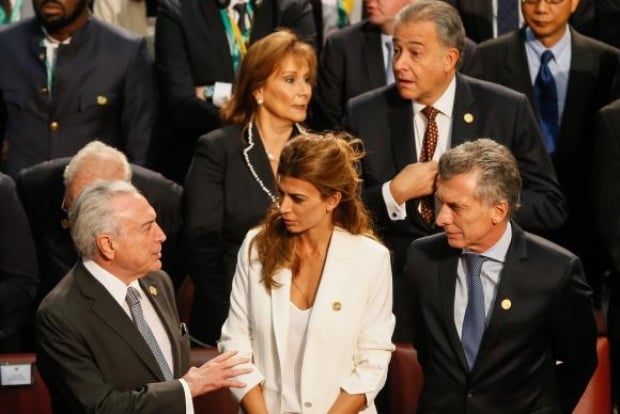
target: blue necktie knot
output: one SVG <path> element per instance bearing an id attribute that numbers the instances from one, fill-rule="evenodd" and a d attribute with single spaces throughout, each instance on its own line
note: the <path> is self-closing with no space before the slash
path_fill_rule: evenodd
<path id="1" fill-rule="evenodd" d="M 542 82 L 548 82 L 554 78 L 549 68 L 548 64 L 554 57 L 553 53 L 549 50 L 546 50 L 541 56 L 541 63 L 540 74 Z"/>
<path id="2" fill-rule="evenodd" d="M 550 61 L 554 58 L 553 52 L 550 50 L 546 50 L 542 53 L 541 58 L 541 64 L 545 66 L 547 66 Z"/>

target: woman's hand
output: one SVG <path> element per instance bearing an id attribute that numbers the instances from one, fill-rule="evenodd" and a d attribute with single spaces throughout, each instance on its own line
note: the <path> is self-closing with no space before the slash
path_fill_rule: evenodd
<path id="1" fill-rule="evenodd" d="M 340 394 L 328 412 L 328 414 L 357 414 L 365 408 L 367 404 L 365 394 L 349 394 L 342 390 L 341 390 Z"/>

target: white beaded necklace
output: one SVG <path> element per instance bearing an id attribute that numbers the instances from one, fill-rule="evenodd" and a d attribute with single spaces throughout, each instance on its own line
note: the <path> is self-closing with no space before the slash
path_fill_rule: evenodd
<path id="1" fill-rule="evenodd" d="M 243 151 L 244 158 L 246 163 L 251 173 L 261 189 L 265 192 L 272 202 L 277 205 L 278 203 L 277 199 L 271 191 L 270 191 L 256 172 L 255 169 L 250 161 L 248 153 L 255 145 L 253 137 L 253 122 L 251 119 L 247 126 L 248 134 L 248 145 Z M 295 127 L 301 134 L 305 134 L 307 132 L 299 124 L 295 123 Z M 272 154 L 266 153 L 269 159 L 274 158 Z"/>

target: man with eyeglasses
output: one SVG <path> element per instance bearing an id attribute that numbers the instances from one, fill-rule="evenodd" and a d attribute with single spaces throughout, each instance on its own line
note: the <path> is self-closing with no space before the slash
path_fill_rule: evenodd
<path id="1" fill-rule="evenodd" d="M 177 287 L 186 273 L 185 266 L 182 262 L 182 248 L 178 236 L 182 225 L 181 208 L 181 200 L 182 188 L 154 171 L 129 163 L 125 155 L 116 149 L 99 141 L 95 140 L 86 145 L 71 158 L 61 158 L 41 163 L 21 171 L 16 180 L 19 196 L 29 219 L 37 248 L 41 278 L 39 297 L 41 298 L 50 291 L 73 266 L 78 258 L 70 236 L 67 212 L 79 194 L 87 187 L 100 180 L 124 180 L 133 183 L 145 196 L 157 211 L 160 224 L 168 236 L 162 251 L 162 260 L 164 268 Z"/>
<path id="2" fill-rule="evenodd" d="M 552 159 L 562 189 L 567 199 L 569 215 L 561 229 L 544 235 L 581 257 L 589 281 L 595 293 L 595 301 L 600 302 L 603 274 L 607 266 L 607 261 L 595 232 L 595 213 L 589 195 L 590 191 L 588 184 L 594 161 L 592 151 L 595 112 L 612 100 L 611 92 L 620 50 L 579 33 L 570 26 L 569 19 L 578 5 L 578 0 L 521 0 L 521 8 L 526 27 L 480 44 L 475 58 L 471 75 L 509 87 L 526 95 L 537 115 L 546 148 Z"/>
<path id="3" fill-rule="evenodd" d="M 443 0 L 454 6 L 462 17 L 467 36 L 479 43 L 502 35 L 510 31 L 515 30 L 522 26 L 524 21 L 519 9 L 521 0 Z M 580 0 L 576 10 L 571 17 L 571 24 L 582 33 L 593 36 L 595 31 L 599 30 L 604 24 L 606 28 L 608 23 L 600 21 L 600 0 Z M 595 12 L 597 21 L 594 21 Z M 609 0 L 613 3 L 617 0 Z M 600 39 L 605 38 L 601 35 Z"/>

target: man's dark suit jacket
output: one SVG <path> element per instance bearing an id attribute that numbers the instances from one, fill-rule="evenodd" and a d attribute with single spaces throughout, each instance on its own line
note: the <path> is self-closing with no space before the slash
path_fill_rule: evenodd
<path id="1" fill-rule="evenodd" d="M 160 157 L 153 160 L 157 170 L 182 183 L 198 137 L 221 126 L 218 108 L 210 102 L 199 100 L 195 95 L 195 86 L 212 85 L 216 82 L 234 82 L 235 76 L 229 44 L 216 0 L 161 0 L 159 6 L 156 27 L 156 65 L 165 113 L 171 130 L 164 132 L 162 147 L 157 150 Z M 311 6 L 307 0 L 264 0 L 255 6 L 255 11 L 250 39 L 252 43 L 268 35 L 276 28 L 289 28 L 312 44 L 316 33 Z"/>
<path id="2" fill-rule="evenodd" d="M 29 222 L 18 198 L 14 182 L 10 177 L 0 173 L 0 352 L 22 352 L 21 345 L 21 328 L 26 318 L 31 313 L 36 294 L 38 282 L 38 273 L 35 246 L 31 236 Z"/>
<path id="3" fill-rule="evenodd" d="M 424 373 L 424 383 L 418 412 L 438 414 L 485 414 L 492 413 L 515 414 L 550 414 L 571 413 L 588 383 L 597 363 L 595 326 L 591 291 L 585 280 L 579 259 L 568 251 L 540 237 L 524 232 L 514 224 L 512 238 L 501 274 L 496 297 L 474 366 L 469 372 L 454 320 L 454 305 L 457 265 L 461 250 L 450 248 L 445 234 L 432 235 L 412 242 L 408 252 L 406 274 L 410 301 L 414 346 Z"/>
<path id="4" fill-rule="evenodd" d="M 260 223 L 272 202 L 256 181 L 244 159 L 243 150 L 248 147 L 247 134 L 240 126 L 229 126 L 213 131 L 199 139 L 193 161 L 188 172 L 184 188 L 185 233 L 190 260 L 190 273 L 195 286 L 195 296 L 190 325 L 191 335 L 204 342 L 213 343 L 220 337 L 221 327 L 227 317 L 233 276 L 235 271 L 238 251 L 248 230 Z M 278 196 L 274 175 L 257 130 L 254 128 L 254 146 L 248 153 L 248 159 L 259 177 L 272 194 Z"/>
<path id="5" fill-rule="evenodd" d="M 611 92 L 620 54 L 619 50 L 571 30 L 571 43 L 572 55 L 564 109 L 556 149 L 552 159 L 560 185 L 567 200 L 569 213 L 566 223 L 559 233 L 546 235 L 555 241 L 579 255 L 583 262 L 586 272 L 596 292 L 600 289 L 600 278 L 605 268 L 605 262 L 596 239 L 595 228 L 590 219 L 595 213 L 588 196 L 591 173 L 593 166 L 593 136 L 596 114 L 600 108 L 611 101 Z M 536 109 L 533 86 L 533 81 L 530 77 L 525 45 L 525 28 L 498 38 L 479 44 L 471 75 L 483 79 L 503 85 L 526 95 L 532 107 Z"/>
<path id="6" fill-rule="evenodd" d="M 45 296 L 66 274 L 76 262 L 77 257 L 69 231 L 66 227 L 66 216 L 60 208 L 64 194 L 63 172 L 71 158 L 63 158 L 42 163 L 22 171 L 17 178 L 17 189 L 30 222 L 37 249 L 41 278 L 40 298 Z M 184 253 L 180 236 L 182 225 L 182 188 L 177 184 L 150 170 L 132 164 L 132 182 L 142 193 L 156 211 L 158 223 L 162 228 L 167 238 L 163 245 L 162 256 L 163 267 L 173 278 L 177 286 L 186 275 Z"/>
<path id="7" fill-rule="evenodd" d="M 73 155 L 88 142 L 98 139 L 123 151 L 132 163 L 145 164 L 156 110 L 156 95 L 152 64 L 148 54 L 145 41 L 126 31 L 91 18 L 87 24 L 72 34 L 70 45 L 60 45 L 54 71 L 52 91 L 48 91 L 43 30 L 35 19 L 28 19 L 3 28 L 0 32 L 0 55 L 7 64 L 0 65 L 0 145 L 5 137 L 9 145 L 6 171 L 14 177 L 22 169 L 46 160 Z"/>
<path id="8" fill-rule="evenodd" d="M 37 312 L 36 328 L 38 345 L 37 354 L 37 366 L 49 389 L 55 413 L 103 412 L 108 413 L 185 413 L 185 397 L 180 381 L 165 381 L 153 354 L 131 319 L 104 287 L 88 272 L 80 261 L 45 298 Z M 153 272 L 140 279 L 140 284 L 162 321 L 171 343 L 175 378 L 179 378 L 189 370 L 189 335 L 181 327 L 175 305 L 173 288 L 169 278 L 164 272 Z"/>
<path id="9" fill-rule="evenodd" d="M 344 115 L 346 102 L 351 98 L 366 92 L 386 85 L 385 66 L 383 52 L 386 46 L 381 43 L 381 32 L 379 27 L 364 20 L 360 22 L 338 31 L 329 36 L 324 47 L 321 55 L 314 109 L 323 119 L 319 129 L 331 129 L 341 126 Z M 467 68 L 475 52 L 476 45 L 468 38 L 461 59 L 463 68 Z"/>
<path id="10" fill-rule="evenodd" d="M 508 147 L 518 161 L 523 183 L 521 206 L 516 215 L 517 221 L 527 229 L 539 231 L 559 227 L 566 217 L 565 203 L 530 106 L 525 96 L 498 85 L 457 74 L 450 147 L 479 138 L 490 138 Z M 403 291 L 398 288 L 405 260 L 406 250 L 411 241 L 439 230 L 433 225 L 428 225 L 421 217 L 418 211 L 419 200 L 413 199 L 406 202 L 407 217 L 403 220 L 392 221 L 388 216 L 381 190 L 383 183 L 389 181 L 408 164 L 417 161 L 413 125 L 413 101 L 402 99 L 394 85 L 372 91 L 352 99 L 347 105 L 347 121 L 351 132 L 362 139 L 366 155 L 362 160 L 364 187 L 363 197 L 373 215 L 378 232 L 393 253 L 392 270 L 395 281 L 394 311 L 397 317 L 395 340 L 404 341 L 409 339 L 407 317 L 400 309 L 402 303 L 407 301 Z"/>

